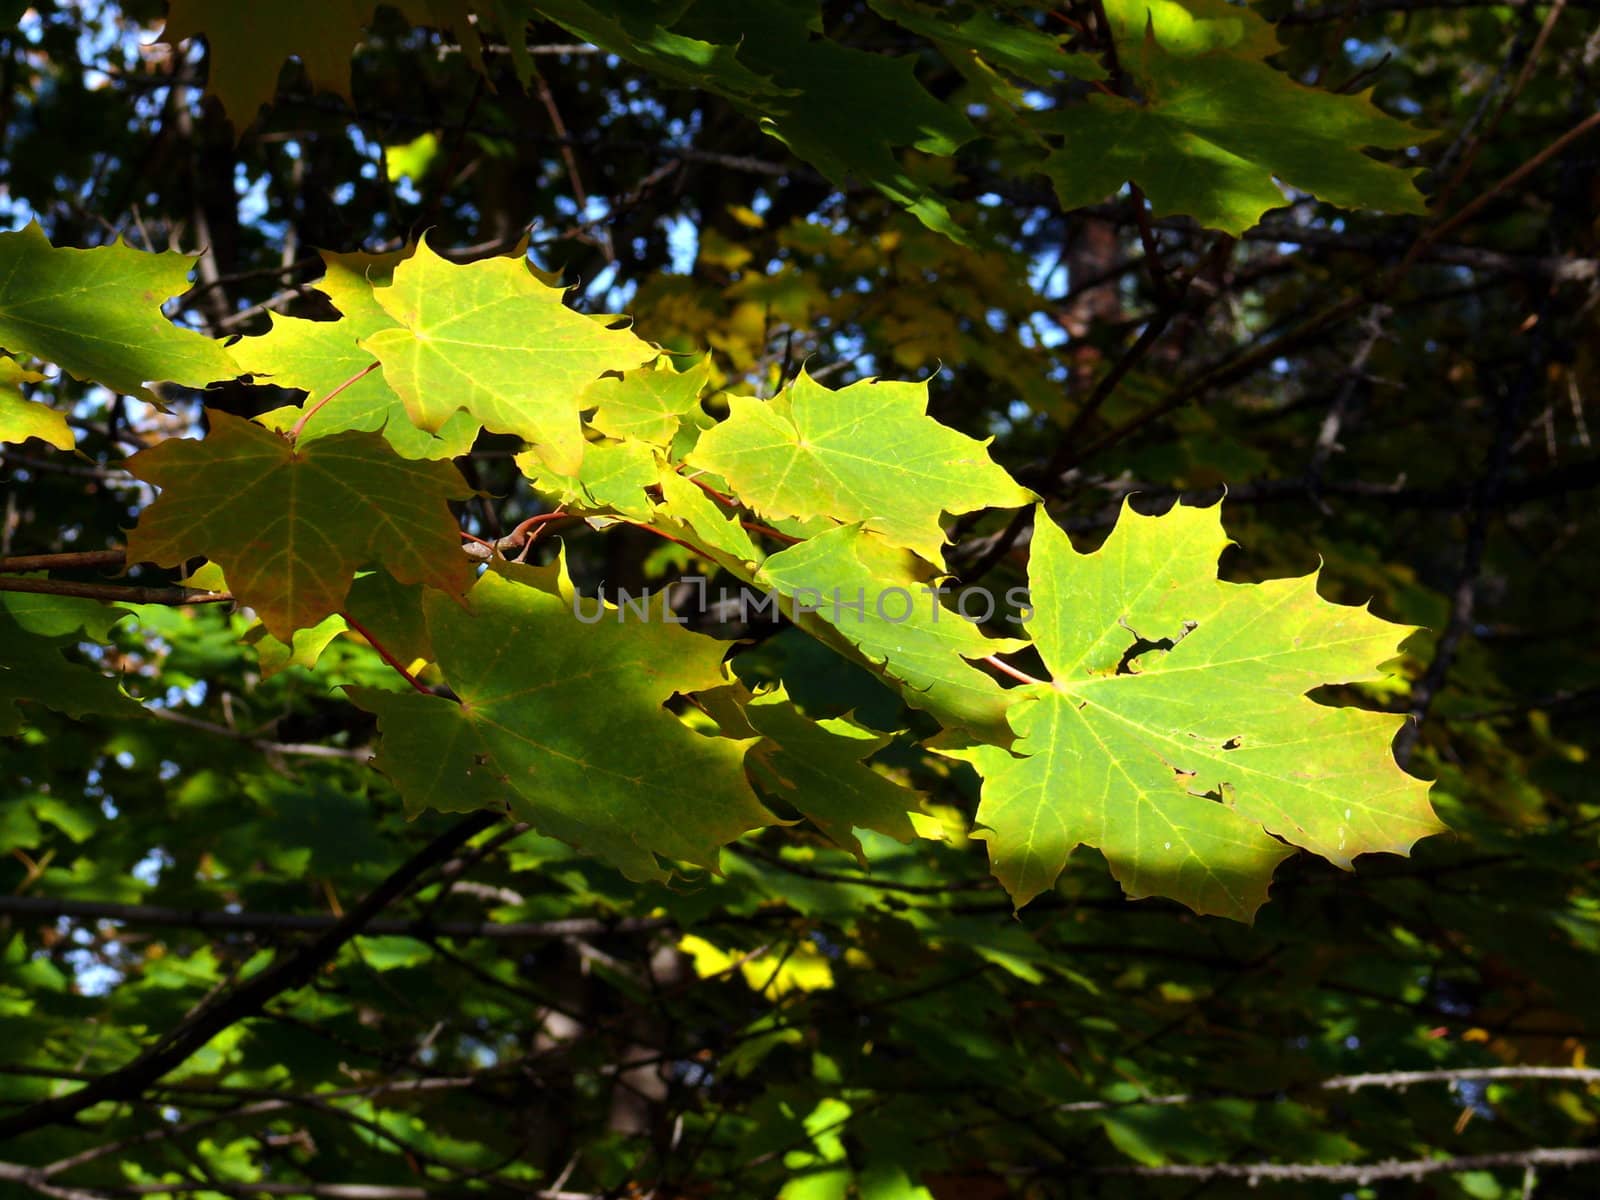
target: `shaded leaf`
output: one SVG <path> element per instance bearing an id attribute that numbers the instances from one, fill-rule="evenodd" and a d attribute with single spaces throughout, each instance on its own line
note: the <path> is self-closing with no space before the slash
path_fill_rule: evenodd
<path id="1" fill-rule="evenodd" d="M 865 867 L 865 856 L 852 828 L 867 828 L 904 842 L 911 842 L 917 834 L 907 813 L 920 809 L 918 793 L 871 769 L 864 762 L 892 740 L 837 717 L 816 722 L 801 714 L 781 688 L 749 700 L 744 707 L 745 717 L 764 739 L 751 749 L 748 761 L 757 780 L 812 821 L 831 841 L 854 854 Z"/>
<path id="2" fill-rule="evenodd" d="M 204 441 L 171 439 L 128 460 L 129 471 L 164 490 L 127 539 L 129 559 L 174 566 L 199 555 L 219 563 L 237 600 L 255 609 L 270 634 L 287 643 L 295 631 L 314 625 L 343 607 L 357 568 L 379 562 L 401 582 L 422 583 L 458 595 L 472 577 L 447 501 L 470 493 L 450 464 L 402 460 L 375 434 L 345 432 L 297 449 L 282 437 L 230 414 L 210 411 L 211 433 Z"/>
<path id="3" fill-rule="evenodd" d="M 820 534 L 767 558 L 756 578 L 814 611 L 797 617 L 803 628 L 842 640 L 899 685 L 906 702 L 930 713 L 943 724 L 985 730 L 1003 738 L 1007 693 L 994 679 L 967 661 L 1017 648 L 1020 641 L 987 638 L 979 628 L 937 602 L 937 583 L 911 568 L 908 557 L 885 549 L 855 527 L 846 526 Z"/>
<path id="4" fill-rule="evenodd" d="M 532 568 L 502 563 L 478 580 L 464 608 L 432 593 L 424 604 L 440 671 L 460 701 L 351 688 L 354 701 L 378 715 L 383 736 L 376 764 L 393 779 L 411 809 L 505 807 L 539 828 L 605 859 L 636 881 L 664 877 L 657 856 L 715 868 L 717 847 L 773 820 L 751 793 L 742 768 L 747 741 L 702 736 L 662 706 L 674 695 L 717 687 L 726 682 L 722 659 L 727 646 L 672 624 L 617 620 L 615 609 L 575 597 L 561 567 Z M 574 615 L 574 603 L 597 621 L 586 626 Z"/>
<path id="5" fill-rule="evenodd" d="M 1135 81 L 1139 100 L 1100 93 L 1039 121 L 1040 127 L 1061 136 L 1064 144 L 1042 164 L 1064 209 L 1097 203 L 1131 180 L 1144 190 L 1155 216 L 1189 215 L 1210 227 L 1237 235 L 1254 225 L 1266 211 L 1289 202 L 1276 181 L 1342 207 L 1420 213 L 1426 208 L 1408 170 L 1390 166 L 1362 153 L 1362 146 L 1394 149 L 1412 146 L 1428 135 L 1374 107 L 1367 95 L 1343 95 L 1306 87 L 1259 59 L 1275 50 L 1269 28 L 1246 9 L 1212 3 L 1192 11 L 1179 4 L 1124 0 L 1117 8 L 1119 62 Z"/>

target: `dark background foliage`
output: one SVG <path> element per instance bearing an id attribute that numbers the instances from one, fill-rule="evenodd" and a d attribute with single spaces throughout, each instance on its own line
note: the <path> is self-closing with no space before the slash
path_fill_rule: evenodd
<path id="1" fill-rule="evenodd" d="M 512 250 L 524 239 L 589 312 L 631 312 L 641 334 L 677 350 L 711 346 L 723 386 L 769 395 L 804 364 L 826 380 L 929 376 L 938 418 L 980 437 L 1087 547 L 1107 531 L 1124 495 L 1146 511 L 1228 490 L 1229 577 L 1261 578 L 1324 567 L 1324 594 L 1418 626 L 1401 683 L 1366 700 L 1417 718 L 1396 747 L 1453 829 L 1405 859 L 1369 856 L 1351 876 L 1304 857 L 1286 863 L 1254 928 L 1121 897 L 1095 854 L 1080 850 L 1059 887 L 1015 918 L 965 830 L 977 799 L 970 774 L 917 759 L 899 767 L 949 815 L 950 843 L 876 844 L 872 874 L 806 831 L 752 838 L 725 855 L 726 875 L 643 888 L 533 832 L 403 817 L 397 797 L 365 764 L 371 723 L 333 688 L 385 673 L 366 646 L 340 640 L 318 666 L 265 676 L 241 616 L 210 609 L 143 609 L 95 653 L 159 708 L 149 720 L 69 720 L 42 709 L 0 747 L 0 1121 L 130 1062 L 218 995 L 294 958 L 417 852 L 421 877 L 332 961 L 223 1027 L 168 1075 L 119 1082 L 79 1117 L 3 1139 L 0 1193 L 20 1195 L 359 1195 L 784 1196 L 1243 1196 L 1247 1163 L 1314 1164 L 1279 1186 L 1303 1195 L 1590 1196 L 1595 1186 L 1593 1079 L 1582 1073 L 1600 991 L 1594 627 L 1599 139 L 1550 146 L 1596 110 L 1595 6 L 1406 1 L 1263 5 L 1285 41 L 1277 63 L 1301 80 L 1357 91 L 1439 133 L 1412 152 L 1435 216 L 1347 213 L 1302 197 L 1235 240 L 1176 217 L 1143 228 L 1128 194 L 1073 212 L 1006 162 L 1004 131 L 973 107 L 980 136 L 953 158 L 906 157 L 945 193 L 969 246 L 930 231 L 864 183 L 833 183 L 713 94 L 668 86 L 550 24 L 529 29 L 538 76 L 523 88 L 504 52 L 477 73 L 452 40 L 383 11 L 353 59 L 353 108 L 285 65 L 277 101 L 242 135 L 202 93 L 205 45 L 155 46 L 161 4 L 84 2 L 11 7 L 0 43 L 0 220 L 39 220 L 55 244 L 196 250 L 196 288 L 168 311 L 213 336 L 262 331 L 268 311 L 319 316 L 317 250 L 392 249 L 421 234 L 459 260 Z M 130 450 L 197 425 L 199 395 L 169 388 L 170 413 L 62 379 L 49 393 L 79 429 L 79 456 L 6 445 L 1 555 L 117 546 L 149 495 L 118 466 Z M 746 667 L 780 673 L 813 715 L 884 712 L 899 703 L 786 631 L 765 630 Z M 929 92 L 958 104 L 972 80 L 867 4 L 826 3 L 819 19 L 838 43 L 911 56 Z M 459 465 L 485 496 L 460 508 L 464 529 L 494 538 L 539 509 L 501 439 L 486 435 Z M 584 578 L 659 585 L 687 564 L 625 532 L 567 539 Z M 963 579 L 1021 580 L 1027 530 L 989 519 L 960 523 L 950 566 Z M 1488 1155 L 1421 1179 L 1362 1179 L 1352 1164 Z M 206 403 L 249 416 L 294 399 L 277 389 L 227 385 Z M 1446 1072 L 1404 1089 L 1390 1071 Z M 1438 217 L 1490 199 L 1443 234 Z M 1065 11 L 1093 31 L 1092 4 Z"/>

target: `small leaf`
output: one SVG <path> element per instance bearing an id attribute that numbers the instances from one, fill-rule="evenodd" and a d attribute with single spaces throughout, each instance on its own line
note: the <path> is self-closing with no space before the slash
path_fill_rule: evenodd
<path id="1" fill-rule="evenodd" d="M 631 371 L 620 377 L 608 376 L 589 385 L 584 398 L 584 406 L 597 406 L 590 423 L 600 432 L 617 439 L 634 438 L 664 447 L 671 444 L 679 429 L 682 416 L 699 408 L 700 395 L 709 380 L 711 360 L 708 354 L 682 372 L 676 370 L 665 355 L 653 366 Z"/>
<path id="2" fill-rule="evenodd" d="M 865 866 L 865 856 L 852 828 L 866 828 L 907 843 L 917 835 L 908 813 L 919 810 L 919 794 L 870 769 L 864 761 L 892 740 L 838 718 L 815 723 L 800 712 L 780 689 L 750 699 L 743 708 L 747 720 L 764 738 L 751 750 L 748 761 L 756 778 L 774 794 L 811 819 L 831 841 L 852 853 Z"/>
<path id="3" fill-rule="evenodd" d="M 471 493 L 451 464 L 402 460 L 376 434 L 348 433 L 331 436 L 301 448 L 251 422 L 212 409 L 210 435 L 203 441 L 172 439 L 132 457 L 126 466 L 137 477 L 163 488 L 163 494 L 143 514 L 128 540 L 128 559 L 174 566 L 200 555 L 221 565 L 236 599 L 255 609 L 269 632 L 283 642 L 343 608 L 357 567 L 379 562 L 401 582 L 422 583 L 459 596 L 472 578 L 447 501 Z"/>
<path id="4" fill-rule="evenodd" d="M 14 359 L 0 356 L 0 442 L 20 443 L 32 438 L 37 438 L 59 449 L 71 451 L 75 448 L 75 437 L 64 416 L 46 404 L 25 398 L 21 389 L 22 383 L 38 383 L 45 377 L 40 373 L 23 369 Z"/>
<path id="5" fill-rule="evenodd" d="M 604 510 L 642 519 L 649 519 L 652 505 L 644 489 L 657 483 L 662 472 L 654 450 L 640 441 L 588 444 L 577 474 L 565 475 L 553 471 L 534 453 L 518 454 L 515 461 L 537 491 L 554 499 L 557 503 L 583 510 Z"/>
<path id="6" fill-rule="evenodd" d="M 656 520 L 676 527 L 695 544 L 709 551 L 725 554 L 742 563 L 759 563 L 763 557 L 735 515 L 725 513 L 700 486 L 674 471 L 666 470 L 660 477 L 663 501 L 656 511 Z"/>

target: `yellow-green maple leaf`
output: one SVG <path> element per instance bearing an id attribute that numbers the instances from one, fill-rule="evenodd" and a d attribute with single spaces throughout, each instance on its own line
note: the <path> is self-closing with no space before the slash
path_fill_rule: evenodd
<path id="1" fill-rule="evenodd" d="M 36 222 L 18 231 L 0 234 L 0 348 L 56 363 L 75 378 L 155 403 L 157 398 L 144 385 L 156 381 L 198 387 L 240 374 L 240 369 L 220 343 L 173 324 L 161 311 L 162 302 L 186 291 L 193 259 L 179 253 L 143 253 L 121 242 L 91 249 L 53 248 Z"/>
<path id="2" fill-rule="evenodd" d="M 18 443 L 37 438 L 59 449 L 72 450 L 75 446 L 75 438 L 64 416 L 46 404 L 28 399 L 21 391 L 21 384 L 40 382 L 44 377 L 41 373 L 24 369 L 13 359 L 0 356 L 0 442 Z"/>
<path id="3" fill-rule="evenodd" d="M 843 523 L 858 522 L 888 543 L 912 550 L 931 563 L 940 563 L 946 536 L 939 517 L 991 507 L 1017 507 L 1032 497 L 989 457 L 987 445 L 927 416 L 927 384 L 868 380 L 832 392 L 803 372 L 789 389 L 770 401 L 731 396 L 729 417 L 702 435 L 686 462 L 725 478 L 742 501 L 771 519 L 827 517 Z"/>
<path id="4" fill-rule="evenodd" d="M 379 431 L 402 458 L 451 458 L 469 451 L 478 427 L 466 412 L 454 413 L 435 434 L 412 424 L 402 402 L 378 371 L 362 375 L 376 360 L 358 344 L 365 337 L 397 326 L 374 298 L 374 287 L 388 285 L 396 265 L 411 255 L 411 249 L 385 254 L 323 252 L 327 271 L 317 287 L 341 313 L 340 320 L 323 322 L 271 313 L 271 327 L 266 334 L 241 339 L 229 349 L 243 370 L 268 379 L 277 386 L 306 390 L 304 403 L 275 410 L 259 418 L 271 428 L 285 430 L 294 427 L 306 412 L 311 414 L 297 435 L 301 444 L 344 431 Z"/>
<path id="5" fill-rule="evenodd" d="M 1116 529 L 1099 552 L 1079 555 L 1062 531 L 1041 514 L 1031 546 L 1032 634 L 1051 681 L 1015 691 L 1010 723 L 1018 738 L 1009 751 L 987 746 L 956 753 L 973 761 L 985 778 L 979 814 L 995 872 L 1019 906 L 1051 886 L 1077 844 L 1099 847 L 1129 896 L 1170 896 L 1199 911 L 1247 920 L 1264 900 L 1274 866 L 1299 845 L 1345 868 L 1362 852 L 1407 853 L 1415 841 L 1442 828 L 1428 801 L 1429 785 L 1401 771 L 1389 748 L 1404 716 L 1315 703 L 1307 694 L 1324 685 L 1379 680 L 1412 628 L 1383 621 L 1362 607 L 1331 604 L 1318 596 L 1316 575 L 1241 585 L 1216 579 L 1216 559 L 1227 543 L 1217 508 L 1179 507 L 1164 517 L 1144 517 L 1125 507 Z"/>
<path id="6" fill-rule="evenodd" d="M 375 299 L 396 324 L 362 339 L 361 346 L 381 362 L 384 377 L 402 400 L 414 425 L 436 432 L 461 408 L 488 430 L 523 437 L 550 468 L 561 475 L 577 475 L 585 447 L 580 418 L 585 388 L 606 371 L 626 371 L 655 358 L 658 352 L 627 329 L 616 328 L 564 306 L 562 290 L 535 279 L 522 258 L 493 258 L 456 266 L 437 255 L 423 241 L 412 258 L 396 266 L 391 286 L 375 290 Z"/>

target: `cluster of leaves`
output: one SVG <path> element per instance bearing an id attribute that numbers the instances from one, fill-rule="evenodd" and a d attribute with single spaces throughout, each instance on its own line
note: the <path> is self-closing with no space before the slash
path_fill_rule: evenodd
<path id="1" fill-rule="evenodd" d="M 249 1194 L 359 1184 L 377 1198 L 452 1190 L 548 1194 L 1070 1195 L 1191 1177 L 1214 1192 L 1276 1178 L 1332 1193 L 1432 1174 L 1453 1195 L 1521 1194 L 1532 1171 L 1591 1163 L 1592 812 L 1571 790 L 1590 741 L 1561 723 L 1591 692 L 1592 652 L 1566 645 L 1538 667 L 1544 701 L 1509 686 L 1528 659 L 1495 657 L 1479 628 L 1493 579 L 1572 524 L 1542 502 L 1594 479 L 1593 461 L 1558 462 L 1554 400 L 1545 413 L 1549 480 L 1527 469 L 1534 396 L 1571 394 L 1575 446 L 1591 364 L 1561 340 L 1584 327 L 1567 291 L 1593 280 L 1568 247 L 1470 247 L 1367 217 L 1350 243 L 1330 206 L 1417 214 L 1414 173 L 1365 151 L 1413 148 L 1427 134 L 1384 113 L 1253 10 L 1213 0 L 1094 3 L 1066 11 L 877 0 L 826 13 L 799 1 L 50 7 L 21 18 L 5 44 L 24 81 L 8 161 L 15 232 L 0 234 L 0 434 L 10 494 L 0 562 L 0 763 L 16 783 L 1 809 L 0 988 L 16 1052 L 0 1057 L 0 1182 L 39 1194 Z M 1499 397 L 1469 474 L 1437 447 L 1439 381 Z M 1343 475 L 1336 457 L 1388 371 L 1409 404 L 1372 417 L 1403 480 Z M 1435 308 L 1535 280 L 1532 345 L 1440 370 L 1427 356 L 1514 327 L 1519 294 Z M 104 123 L 103 159 L 54 150 L 48 172 L 26 162 L 62 114 Z M 1395 109 L 1459 123 L 1448 69 L 1408 76 Z M 162 32 L 165 109 L 137 87 L 139 40 Z M 1314 256 L 1368 241 L 1402 269 L 1357 271 Z M 1562 53 L 1580 75 L 1581 43 L 1525 29 L 1519 54 Z M 1417 264 L 1419 316 L 1373 286 Z M 1551 1104 L 1482 1073 L 1549 1071 Z M 1472 139 L 1438 166 L 1516 167 Z M 1359 342 L 1317 358 L 1342 319 L 1364 313 Z M 1489 524 L 1519 496 L 1535 504 L 1498 540 Z M 1462 562 L 1426 515 L 1457 512 Z"/>
<path id="2" fill-rule="evenodd" d="M 128 459 L 128 472 L 162 490 L 128 537 L 128 561 L 174 568 L 203 557 L 279 645 L 344 613 L 358 570 L 381 570 L 419 616 L 427 654 L 390 649 L 357 619 L 354 627 L 400 662 L 424 657 L 451 698 L 435 697 L 414 671 L 399 672 L 425 698 L 354 695 L 380 718 L 379 763 L 413 809 L 507 811 L 643 880 L 663 878 L 674 860 L 716 870 L 718 848 L 773 821 L 745 776 L 747 699 L 729 696 L 726 737 L 698 734 L 664 705 L 731 684 L 724 642 L 603 605 L 586 621 L 569 578 L 497 562 L 476 582 L 447 502 L 471 493 L 456 468 L 433 457 L 460 450 L 482 431 L 519 438 L 518 464 L 563 513 L 655 531 L 742 586 L 766 589 L 790 620 L 894 687 L 938 722 L 945 751 L 972 761 L 986 781 L 980 813 L 998 876 L 1020 906 L 1051 887 L 1077 844 L 1100 847 L 1131 896 L 1170 895 L 1199 911 L 1249 919 L 1288 846 L 1303 845 L 1346 867 L 1363 851 L 1400 851 L 1438 828 L 1422 783 L 1396 770 L 1388 750 L 1399 719 L 1306 702 L 1313 688 L 1378 679 L 1410 630 L 1319 599 L 1314 577 L 1268 586 L 1219 583 L 1215 564 L 1226 542 L 1215 507 L 1143 519 L 1130 512 L 1098 553 L 1079 557 L 1046 516 L 1036 520 L 1026 616 L 1050 679 L 1007 691 L 978 665 L 1031 644 L 989 639 L 939 602 L 945 515 L 1021 506 L 1033 499 L 974 440 L 926 416 L 926 386 L 867 380 L 833 392 L 803 373 L 776 398 L 730 397 L 720 422 L 704 412 L 697 370 L 680 371 L 630 329 L 576 312 L 517 255 L 453 265 L 422 244 L 382 262 L 335 261 L 331 300 L 351 309 L 331 322 L 286 318 L 238 345 L 252 379 L 306 384 L 304 407 L 273 412 L 284 433 L 217 411 L 203 440 L 169 439 Z M 145 257 L 170 274 L 183 260 L 117 248 L 52 252 L 36 226 L 0 238 L 0 270 L 11 280 L 5 348 L 111 388 L 243 374 L 226 348 L 176 328 L 133 341 L 151 293 L 139 268 L 118 288 L 113 260 Z M 915 790 L 856 814 L 838 791 L 864 772 L 848 734 L 825 736 L 797 715 L 777 714 L 804 744 L 822 742 L 837 770 L 778 789 L 783 802 L 852 842 L 851 825 L 908 832 Z M 61 701 L 18 676 L 48 653 L 18 635 L 4 665 L 24 698 L 74 711 L 76 690 Z M 103 310 L 115 314 L 102 340 L 56 345 Z M 768 756 L 798 756 L 764 728 Z"/>

